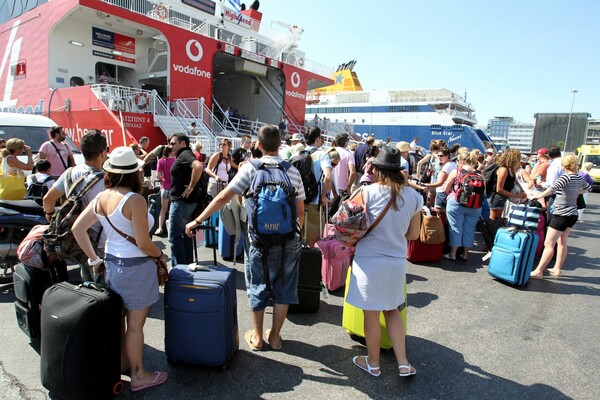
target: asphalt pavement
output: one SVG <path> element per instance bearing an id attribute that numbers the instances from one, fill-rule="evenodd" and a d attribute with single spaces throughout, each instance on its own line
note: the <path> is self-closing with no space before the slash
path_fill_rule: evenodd
<path id="1" fill-rule="evenodd" d="M 408 331 L 407 344 L 409 359 L 419 372 L 412 378 L 399 378 L 393 353 L 382 354 L 382 377 L 374 378 L 352 365 L 352 356 L 366 354 L 366 348 L 351 339 L 341 326 L 343 290 L 322 297 L 319 313 L 289 315 L 282 332 L 283 347 L 281 351 L 251 352 L 243 339 L 243 333 L 252 327 L 244 284 L 242 263 L 236 264 L 240 349 L 227 370 L 168 364 L 164 352 L 163 296 L 151 310 L 145 329 L 145 362 L 149 369 L 169 371 L 169 379 L 164 385 L 135 393 L 126 388 L 119 399 L 269 399 L 273 398 L 326 399 L 596 399 L 600 398 L 600 381 L 598 374 L 600 363 L 600 263 L 600 194 L 592 194 L 582 223 L 577 223 L 569 239 L 569 253 L 561 279 L 532 280 L 527 288 L 517 289 L 492 279 L 482 263 L 481 236 L 476 237 L 476 250 L 467 262 L 445 260 L 434 264 L 408 265 Z M 49 395 L 40 383 L 39 354 L 15 323 L 13 285 L 0 286 L 0 332 L 4 342 L 0 349 L 0 399 L 46 399 Z M 201 260 L 211 260 L 212 252 L 202 248 L 200 254 Z M 166 239 L 160 239 L 159 245 L 166 249 Z M 266 321 L 270 321 L 271 309 L 267 309 Z M 230 262 L 219 260 L 222 265 L 233 266 Z M 76 271 L 71 269 L 71 277 L 76 277 Z"/>

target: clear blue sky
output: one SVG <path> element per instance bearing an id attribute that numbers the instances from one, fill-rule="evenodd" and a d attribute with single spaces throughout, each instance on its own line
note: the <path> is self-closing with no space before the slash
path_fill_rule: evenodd
<path id="1" fill-rule="evenodd" d="M 446 88 L 462 95 L 467 90 L 468 100 L 475 108 L 479 124 L 485 124 L 492 116 L 512 116 L 520 121 L 534 123 L 533 114 L 537 112 L 570 112 L 573 89 L 577 90 L 573 112 L 590 112 L 594 118 L 600 118 L 600 6 L 599 0 L 546 1 L 532 0 L 453 0 L 371 1 L 349 0 L 261 0 L 260 9 L 266 22 L 277 19 L 305 28 L 298 47 L 306 53 L 306 58 L 334 67 L 349 60 L 358 60 L 355 69 L 364 89 Z"/>

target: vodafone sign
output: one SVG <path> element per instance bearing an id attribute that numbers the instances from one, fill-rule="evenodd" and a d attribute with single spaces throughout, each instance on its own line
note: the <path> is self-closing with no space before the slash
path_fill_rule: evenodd
<path id="1" fill-rule="evenodd" d="M 192 39 L 187 42 L 186 47 L 186 53 L 189 59 L 194 62 L 197 62 L 201 60 L 203 55 L 203 49 L 201 45 L 197 40 L 193 39 Z"/>
<path id="2" fill-rule="evenodd" d="M 211 72 L 206 70 L 201 67 L 191 65 L 187 63 L 183 64 L 175 63 L 174 61 L 173 66 L 174 71 L 181 73 L 200 77 L 209 79 L 212 77 Z M 188 59 L 193 63 L 197 63 L 203 58 L 204 52 L 203 48 L 201 44 L 198 40 L 194 39 L 189 39 L 185 45 L 185 53 Z"/>

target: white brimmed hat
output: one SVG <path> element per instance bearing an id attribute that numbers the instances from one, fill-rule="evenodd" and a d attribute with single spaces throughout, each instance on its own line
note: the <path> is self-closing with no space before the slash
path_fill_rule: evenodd
<path id="1" fill-rule="evenodd" d="M 127 174 L 137 172 L 144 165 L 144 161 L 137 158 L 132 148 L 125 146 L 118 147 L 113 150 L 108 158 L 103 165 L 103 169 L 108 172 L 120 174 Z"/>
<path id="2" fill-rule="evenodd" d="M 304 139 L 303 136 L 298 133 L 294 133 L 291 138 L 290 140 L 293 141 L 302 141 Z"/>

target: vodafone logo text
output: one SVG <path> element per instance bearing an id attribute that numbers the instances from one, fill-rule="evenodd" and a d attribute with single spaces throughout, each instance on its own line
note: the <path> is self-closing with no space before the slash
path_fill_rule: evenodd
<path id="1" fill-rule="evenodd" d="M 186 66 L 175 64 L 174 62 L 173 67 L 175 71 L 187 74 L 201 77 L 206 78 L 211 78 L 211 73 L 208 71 L 203 70 L 197 67 L 192 67 L 189 65 L 184 65 Z"/>

